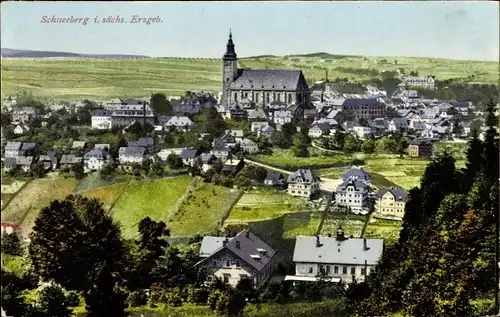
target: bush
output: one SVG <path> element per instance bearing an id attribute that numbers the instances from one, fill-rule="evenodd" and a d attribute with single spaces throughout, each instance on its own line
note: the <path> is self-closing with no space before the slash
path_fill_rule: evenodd
<path id="1" fill-rule="evenodd" d="M 208 289 L 204 288 L 197 288 L 190 286 L 189 286 L 187 290 L 188 295 L 187 300 L 188 302 L 196 304 L 206 304 L 209 296 L 209 292 Z"/>
<path id="2" fill-rule="evenodd" d="M 174 307 L 178 307 L 182 305 L 182 299 L 180 294 L 180 290 L 177 288 L 175 288 L 170 291 L 164 293 L 163 302 L 170 306 Z"/>
<path id="3" fill-rule="evenodd" d="M 146 293 L 142 290 L 137 290 L 132 292 L 128 295 L 128 296 L 126 301 L 130 308 L 131 307 L 137 307 L 146 305 L 148 301 Z"/>

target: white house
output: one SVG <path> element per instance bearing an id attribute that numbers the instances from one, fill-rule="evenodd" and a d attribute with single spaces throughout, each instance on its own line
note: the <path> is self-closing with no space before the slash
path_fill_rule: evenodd
<path id="1" fill-rule="evenodd" d="M 261 129 L 269 126 L 269 122 L 265 121 L 261 121 L 263 122 L 252 122 L 251 125 L 251 130 L 254 135 L 258 135 Z"/>
<path id="2" fill-rule="evenodd" d="M 157 154 L 159 158 L 163 161 L 166 161 L 169 155 L 174 154 L 178 155 L 179 157 L 185 148 L 171 148 L 169 149 L 163 149 Z"/>
<path id="3" fill-rule="evenodd" d="M 98 110 L 94 110 L 91 114 L 91 127 L 94 129 L 104 130 L 108 130 L 112 128 L 112 111 L 100 109 Z"/>
<path id="4" fill-rule="evenodd" d="M 100 149 L 94 149 L 84 154 L 84 172 L 86 173 L 99 170 L 108 162 L 106 152 Z"/>
<path id="5" fill-rule="evenodd" d="M 124 165 L 141 164 L 146 161 L 147 157 L 146 152 L 146 148 L 142 147 L 120 147 L 119 152 L 119 164 Z"/>
<path id="6" fill-rule="evenodd" d="M 282 124 L 289 123 L 293 121 L 293 115 L 291 111 L 287 110 L 277 110 L 273 112 L 273 122 L 276 124 Z"/>
<path id="7" fill-rule="evenodd" d="M 7 142 L 6 146 L 5 147 L 5 157 L 14 157 L 18 156 L 22 154 L 21 150 L 22 144 L 21 142 Z"/>
<path id="8" fill-rule="evenodd" d="M 241 279 L 251 279 L 256 288 L 261 285 L 271 276 L 271 267 L 276 251 L 252 233 L 245 229 L 239 233 L 234 237 L 229 238 L 209 236 L 205 236 L 202 241 L 199 253 L 200 260 L 195 266 L 203 266 L 207 274 L 207 282 L 209 282 L 215 277 L 219 278 L 230 285 L 235 287 Z"/>
<path id="9" fill-rule="evenodd" d="M 27 133 L 29 131 L 29 127 L 25 125 L 17 125 L 14 129 L 14 134 L 19 135 L 21 135 Z"/>
<path id="10" fill-rule="evenodd" d="M 403 118 L 394 118 L 389 121 L 389 122 L 387 130 L 391 132 L 399 132 L 399 131 L 408 129 L 408 123 L 407 119 Z"/>
<path id="11" fill-rule="evenodd" d="M 184 149 L 179 155 L 182 160 L 184 164 L 184 165 L 191 166 L 193 165 L 198 156 L 198 151 L 197 149 L 187 148 L 188 149 Z"/>
<path id="12" fill-rule="evenodd" d="M 325 122 L 326 123 L 318 123 L 312 126 L 309 130 L 308 135 L 313 138 L 318 138 L 326 134 L 329 134 L 331 128 L 329 124 Z"/>
<path id="13" fill-rule="evenodd" d="M 293 196 L 306 197 L 309 198 L 319 193 L 320 182 L 320 178 L 310 169 L 299 169 L 294 172 L 290 174 L 287 181 L 288 182 L 288 186 L 287 193 Z"/>
<path id="14" fill-rule="evenodd" d="M 163 116 L 158 118 L 159 123 L 167 130 L 173 127 L 180 131 L 189 131 L 192 127 L 194 125 L 192 121 L 189 117 L 185 116 Z"/>
<path id="15" fill-rule="evenodd" d="M 361 139 L 365 139 L 370 137 L 370 136 L 375 134 L 375 128 L 373 128 L 369 126 L 365 126 L 357 125 L 357 124 L 353 126 L 353 132 Z"/>
<path id="16" fill-rule="evenodd" d="M 418 117 L 412 118 L 410 119 L 408 127 L 409 129 L 418 130 L 424 130 L 426 127 L 426 123 L 421 118 L 417 116 Z"/>
<path id="17" fill-rule="evenodd" d="M 369 186 L 364 182 L 352 176 L 351 178 L 343 182 L 337 186 L 336 191 L 336 202 L 339 206 L 343 206 L 348 207 L 355 213 L 361 213 L 363 214 L 367 212 L 365 209 L 368 196 Z"/>
<path id="18" fill-rule="evenodd" d="M 326 278 L 331 282 L 338 282 L 342 281 L 346 283 L 359 282 L 363 282 L 375 267 L 382 256 L 384 240 L 381 239 L 346 238 L 342 229 L 339 228 L 335 237 L 327 236 L 297 236 L 293 257 L 295 265 L 295 275 L 287 275 L 284 281 L 317 281 L 319 276 Z"/>
<path id="19" fill-rule="evenodd" d="M 249 139 L 245 138 L 239 142 L 244 151 L 248 152 L 249 154 L 253 154 L 258 152 L 259 151 L 257 143 Z"/>

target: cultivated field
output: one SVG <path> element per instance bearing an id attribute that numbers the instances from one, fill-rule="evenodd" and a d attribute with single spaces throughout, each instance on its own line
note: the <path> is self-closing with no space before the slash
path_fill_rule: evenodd
<path id="1" fill-rule="evenodd" d="M 104 59 L 82 58 L 31 58 L 15 59 L 3 58 L 1 62 L 3 95 L 12 94 L 22 90 L 30 91 L 37 96 L 67 100 L 82 98 L 99 100 L 117 97 L 133 97 L 146 96 L 156 92 L 163 92 L 169 95 L 180 95 L 187 91 L 220 91 L 221 71 L 221 63 L 219 58 L 206 59 L 171 58 L 165 59 Z M 258 57 L 239 60 L 239 67 L 243 68 L 247 67 L 257 69 L 302 69 L 309 84 L 324 79 L 326 69 L 330 79 L 346 77 L 355 80 L 371 80 L 383 71 L 392 71 L 402 68 L 409 72 L 415 69 L 421 75 L 435 75 L 438 79 L 463 78 L 474 75 L 473 81 L 479 83 L 497 83 L 499 73 L 497 63 L 493 62 L 448 60 L 444 59 L 344 56 L 317 53 L 316 54 L 274 57 Z M 222 55 L 225 43 L 220 43 Z"/>
<path id="2" fill-rule="evenodd" d="M 241 195 L 240 191 L 210 184 L 206 184 L 201 181 L 197 180 L 194 182 L 201 182 L 192 187 L 189 192 L 168 219 L 167 225 L 171 232 L 171 236 L 192 236 L 196 234 L 212 234 L 221 226 L 223 217 L 228 214 L 233 205 Z"/>
<path id="3" fill-rule="evenodd" d="M 161 220 L 165 221 L 175 209 L 176 203 L 185 192 L 192 179 L 187 176 L 179 176 L 181 177 L 158 179 L 160 180 L 136 181 L 131 181 L 122 193 L 111 211 L 114 218 L 121 224 L 123 236 L 127 238 L 132 238 L 138 235 L 137 226 L 139 221 L 148 216 L 155 220 Z"/>
<path id="4" fill-rule="evenodd" d="M 49 205 L 51 201 L 58 199 L 64 199 L 67 195 L 72 194 L 78 182 L 73 178 L 51 177 L 40 179 L 35 179 L 28 184 L 14 197 L 6 208 L 2 212 L 2 221 L 9 222 L 18 223 L 28 232 L 33 225 L 41 209 Z"/>
<path id="5" fill-rule="evenodd" d="M 283 192 L 262 190 L 255 192 L 245 193 L 235 206 L 234 206 L 226 223 L 236 223 L 250 221 L 259 221 L 276 218 L 289 213 L 306 212 L 308 207 L 306 206 L 305 201 L 299 198 L 292 197 Z"/>

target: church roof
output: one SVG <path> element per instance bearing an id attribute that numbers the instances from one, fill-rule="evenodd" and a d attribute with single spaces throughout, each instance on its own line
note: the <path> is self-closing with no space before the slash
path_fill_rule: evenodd
<path id="1" fill-rule="evenodd" d="M 291 90 L 289 91 L 297 90 L 301 79 L 303 78 L 301 70 L 270 70 L 266 69 L 260 70 L 249 70 L 243 69 L 240 76 L 231 84 L 230 89 L 244 89 L 267 90 Z"/>

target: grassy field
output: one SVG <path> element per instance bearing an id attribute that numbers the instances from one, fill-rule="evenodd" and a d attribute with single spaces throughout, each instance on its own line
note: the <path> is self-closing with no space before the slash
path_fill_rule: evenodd
<path id="1" fill-rule="evenodd" d="M 139 221 L 148 216 L 155 220 L 166 220 L 174 209 L 177 201 L 184 193 L 191 180 L 187 175 L 179 177 L 145 181 L 131 181 L 121 195 L 111 211 L 115 219 L 121 224 L 123 236 L 127 238 L 134 238 L 137 234 L 137 225 Z"/>
<path id="2" fill-rule="evenodd" d="M 307 207 L 304 200 L 294 197 L 292 197 L 283 192 L 262 190 L 257 192 L 245 193 L 231 211 L 229 218 L 225 221 L 228 223 L 251 221 L 257 221 L 276 218 L 286 214 L 306 211 Z"/>
<path id="3" fill-rule="evenodd" d="M 298 215 L 288 215 L 284 217 L 283 228 L 283 234 L 284 238 L 293 238 L 299 235 L 304 235 L 308 236 L 315 235 L 317 231 L 321 221 L 319 214 L 313 213 L 308 217 L 301 217 Z"/>
<path id="4" fill-rule="evenodd" d="M 350 155 L 338 154 L 331 154 L 321 153 L 317 150 L 313 148 L 310 148 L 310 153 L 316 156 L 304 157 L 295 157 L 291 150 L 273 149 L 272 155 L 257 155 L 254 157 L 257 161 L 287 170 L 293 170 L 302 167 L 309 167 L 317 169 L 335 166 L 345 166 L 350 164 L 356 158 Z"/>
<path id="5" fill-rule="evenodd" d="M 172 236 L 192 236 L 196 234 L 209 234 L 215 232 L 221 224 L 221 218 L 230 211 L 231 207 L 240 196 L 241 192 L 237 190 L 210 184 L 202 183 L 191 191 L 183 200 L 179 207 L 168 220 L 167 224 Z"/>
<path id="6" fill-rule="evenodd" d="M 332 212 L 334 213 L 328 213 L 324 221 L 320 235 L 324 235 L 331 234 L 334 236 L 339 226 L 340 220 L 342 223 L 342 228 L 346 237 L 350 237 L 351 235 L 356 238 L 361 236 L 362 230 L 365 222 L 366 216 L 356 215 L 350 214 L 346 219 L 346 215 L 343 213 Z"/>
<path id="7" fill-rule="evenodd" d="M 12 94 L 22 90 L 30 91 L 36 96 L 66 100 L 81 98 L 100 100 L 116 97 L 132 97 L 147 96 L 155 92 L 163 92 L 169 95 L 180 95 L 187 91 L 219 91 L 221 84 L 221 61 L 217 58 L 208 59 L 180 58 L 156 59 L 102 59 L 80 58 L 33 58 L 13 59 L 5 58 L 1 60 L 2 78 L 2 95 Z M 239 68 L 270 69 L 301 69 L 310 84 L 324 79 L 326 69 L 330 79 L 337 77 L 363 81 L 372 79 L 377 76 L 377 72 L 396 70 L 403 67 L 407 72 L 415 70 L 422 76 L 432 74 L 441 80 L 453 78 L 465 78 L 472 74 L 476 83 L 496 83 L 498 79 L 498 68 L 496 62 L 445 60 L 447 59 L 344 56 L 317 53 L 306 55 L 267 57 L 256 57 L 239 60 Z M 225 43 L 220 43 L 222 55 Z"/>
<path id="8" fill-rule="evenodd" d="M 68 195 L 72 193 L 76 187 L 77 181 L 73 178 L 49 177 L 41 179 L 35 179 L 28 184 L 14 197 L 6 208 L 2 212 L 2 221 L 17 223 L 21 225 L 25 230 L 29 231 L 33 225 L 41 209 L 49 205 L 52 200 L 59 199 L 63 199 Z"/>
<path id="9" fill-rule="evenodd" d="M 104 209 L 107 211 L 111 210 L 116 201 L 119 196 L 125 189 L 129 182 L 122 182 L 124 183 L 119 183 L 108 186 L 101 187 L 93 189 L 80 192 L 78 193 L 84 196 L 91 198 L 96 198 L 100 200 L 103 204 Z"/>
<path id="10" fill-rule="evenodd" d="M 371 217 L 368 224 L 365 232 L 364 237 L 368 238 L 372 238 L 383 239 L 385 244 L 392 244 L 396 242 L 399 238 L 399 233 L 401 229 L 401 221 L 379 219 Z"/>

